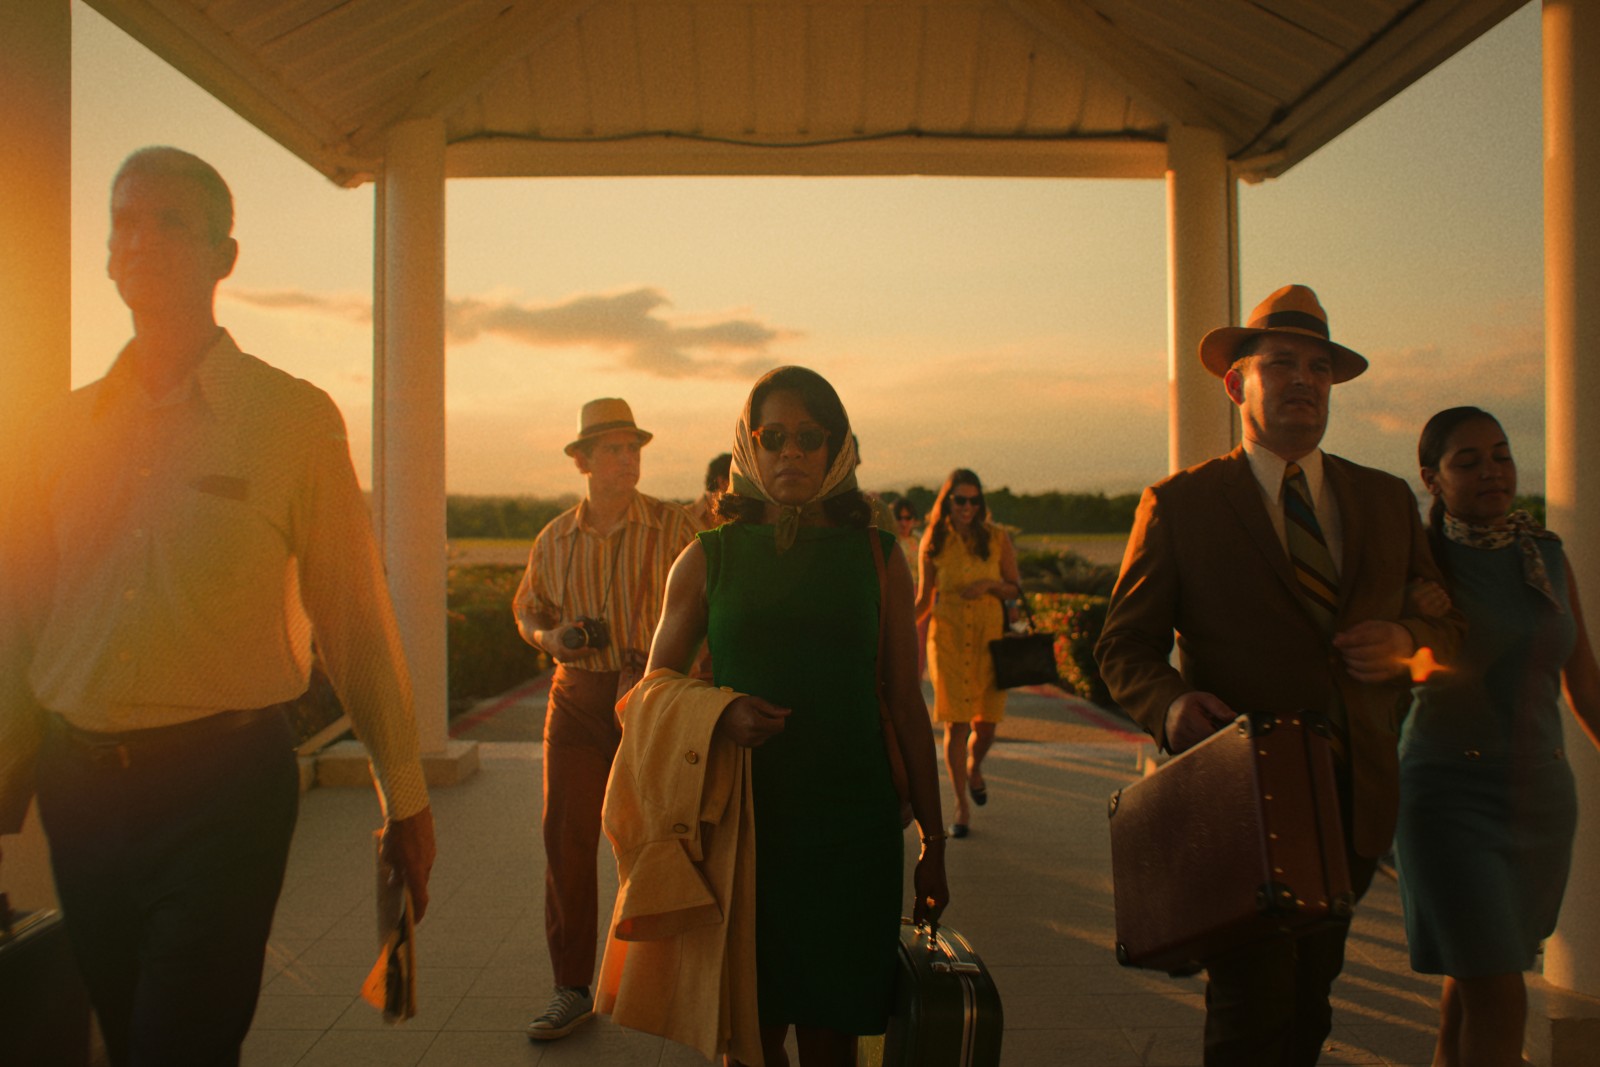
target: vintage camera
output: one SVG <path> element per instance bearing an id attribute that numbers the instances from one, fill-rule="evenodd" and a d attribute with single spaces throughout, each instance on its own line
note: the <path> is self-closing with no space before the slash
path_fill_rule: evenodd
<path id="1" fill-rule="evenodd" d="M 610 645 L 609 625 L 604 618 L 579 617 L 561 636 L 561 641 L 564 647 L 570 650 L 578 650 L 586 647 L 601 652 Z"/>

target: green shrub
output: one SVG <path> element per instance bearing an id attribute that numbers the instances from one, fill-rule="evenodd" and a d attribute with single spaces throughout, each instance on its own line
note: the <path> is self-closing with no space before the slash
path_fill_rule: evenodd
<path id="1" fill-rule="evenodd" d="M 521 640 L 510 606 L 522 574 L 521 566 L 498 564 L 452 565 L 448 571 L 447 598 L 447 648 L 449 713 L 453 716 L 485 698 L 504 693 L 551 666 L 548 656 Z M 314 664 L 310 689 L 289 708 L 290 719 L 299 741 L 303 742 L 343 715 L 343 709 L 318 660 Z"/>
<path id="2" fill-rule="evenodd" d="M 1107 596 L 1057 593 L 1027 593 L 1036 629 L 1056 633 L 1055 652 L 1058 670 L 1064 688 L 1080 698 L 1105 707 L 1112 707 L 1112 701 L 1093 655 L 1093 648 L 1102 630 L 1109 600 Z"/>
<path id="3" fill-rule="evenodd" d="M 1118 574 L 1118 568 L 1093 563 L 1081 555 L 1069 549 L 1053 549 L 1046 548 L 1019 551 L 1017 561 L 1023 587 L 1027 591 L 1037 593 L 1072 593 L 1105 597 L 1109 596 Z"/>
<path id="4" fill-rule="evenodd" d="M 549 666 L 548 657 L 522 640 L 513 617 L 511 603 L 522 574 L 521 566 L 500 564 L 451 565 L 448 572 L 448 692 L 453 713 L 474 701 L 499 694 L 540 673 Z"/>

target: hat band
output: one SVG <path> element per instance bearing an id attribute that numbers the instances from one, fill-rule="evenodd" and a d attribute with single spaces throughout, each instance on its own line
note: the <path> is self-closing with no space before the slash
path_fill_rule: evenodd
<path id="1" fill-rule="evenodd" d="M 1310 313 L 1291 310 L 1284 310 L 1270 313 L 1251 322 L 1249 327 L 1259 329 L 1280 329 L 1293 328 L 1309 331 L 1325 339 L 1329 339 L 1329 331 L 1326 321 Z"/>
<path id="2" fill-rule="evenodd" d="M 630 430 L 641 433 L 635 423 L 630 420 L 616 420 L 610 422 L 600 423 L 585 427 L 580 432 L 579 437 L 583 438 L 617 430 Z"/>

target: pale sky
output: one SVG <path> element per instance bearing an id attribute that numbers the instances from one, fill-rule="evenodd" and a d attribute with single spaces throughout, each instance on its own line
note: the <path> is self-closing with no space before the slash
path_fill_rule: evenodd
<path id="1" fill-rule="evenodd" d="M 655 439 L 646 451 L 642 489 L 666 497 L 695 496 L 708 458 L 731 447 L 732 426 L 754 377 L 783 362 L 813 366 L 839 388 L 862 444 L 866 488 L 936 485 L 952 466 L 972 466 L 992 488 L 1131 491 L 1165 474 L 1167 366 L 1165 190 L 1161 181 L 756 178 L 454 180 L 448 193 L 448 487 L 451 492 L 556 495 L 582 488 L 561 446 L 574 435 L 579 406 L 594 396 L 623 395 Z M 1327 450 L 1415 479 L 1415 438 L 1436 409 L 1471 402 L 1500 414 L 1520 459 L 1524 491 L 1543 489 L 1541 144 L 1538 4 L 1532 4 L 1282 178 L 1240 190 L 1242 313 L 1286 282 L 1311 284 L 1328 310 L 1334 339 L 1369 356 L 1372 370 L 1335 390 Z M 170 143 L 208 159 L 235 194 L 240 265 L 219 291 L 218 317 L 245 349 L 330 391 L 345 413 L 362 482 L 370 469 L 372 186 L 340 190 L 81 4 L 74 3 L 73 381 L 80 385 L 103 374 L 130 331 L 127 315 L 104 275 L 107 189 L 119 160 L 143 144 Z"/>

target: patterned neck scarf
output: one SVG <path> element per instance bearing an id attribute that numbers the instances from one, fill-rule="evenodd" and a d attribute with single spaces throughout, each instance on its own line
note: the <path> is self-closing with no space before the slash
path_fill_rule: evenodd
<path id="1" fill-rule="evenodd" d="M 777 504 L 762 482 L 757 457 L 758 446 L 753 435 L 753 415 L 749 398 L 736 426 L 729 489 L 740 496 L 751 497 L 778 508 L 779 513 L 775 526 L 775 543 L 778 554 L 787 551 L 795 541 L 800 526 L 821 513 L 823 501 L 858 488 L 855 473 L 859 458 L 854 437 L 846 425 L 844 443 L 832 463 L 816 496 L 799 506 Z"/>
<path id="2" fill-rule="evenodd" d="M 1564 610 L 1548 576 L 1542 555 L 1537 544 L 1540 539 L 1560 543 L 1559 536 L 1541 526 L 1526 510 L 1517 509 L 1498 522 L 1485 525 L 1467 523 L 1445 512 L 1442 531 L 1447 539 L 1463 546 L 1486 550 L 1502 549 L 1515 543 L 1521 557 L 1525 584 L 1542 594 L 1559 611 Z"/>

